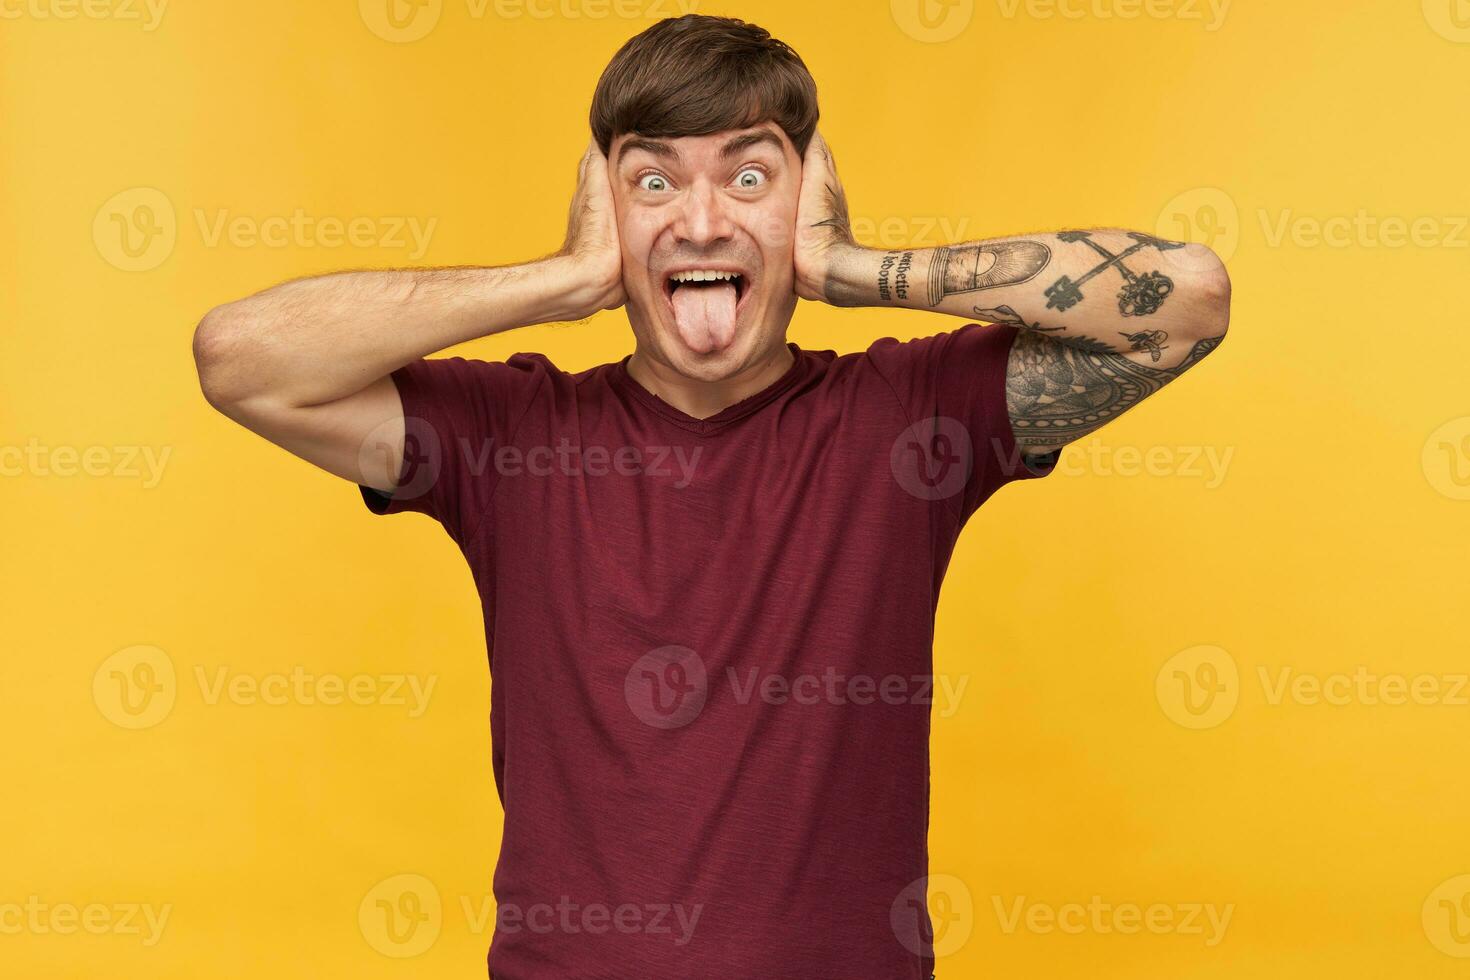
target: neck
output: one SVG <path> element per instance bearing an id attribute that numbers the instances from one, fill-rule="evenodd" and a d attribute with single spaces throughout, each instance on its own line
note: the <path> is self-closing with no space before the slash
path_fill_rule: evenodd
<path id="1" fill-rule="evenodd" d="M 697 419 L 706 419 L 763 390 L 784 376 L 794 362 L 794 357 L 786 343 L 781 343 L 765 356 L 733 375 L 713 382 L 702 381 L 685 376 L 647 355 L 639 345 L 630 358 L 627 369 L 634 381 L 666 403 L 683 413 Z"/>

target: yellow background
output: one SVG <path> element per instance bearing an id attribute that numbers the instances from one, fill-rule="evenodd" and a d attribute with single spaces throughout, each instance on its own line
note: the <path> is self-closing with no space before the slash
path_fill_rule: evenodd
<path id="1" fill-rule="evenodd" d="M 824 119 L 863 238 L 884 245 L 1115 224 L 1209 242 L 1228 256 L 1235 289 L 1232 337 L 1202 368 L 1067 454 L 1064 473 L 999 493 L 962 537 L 940 608 L 935 669 L 968 687 L 957 711 L 935 720 L 932 867 L 948 889 L 940 977 L 1443 978 L 1470 976 L 1470 799 L 1464 763 L 1470 712 L 1453 679 L 1470 668 L 1464 622 L 1470 461 L 1463 100 L 1470 77 L 1470 6 L 1459 0 L 1235 1 L 1218 22 L 1203 0 L 815 4 L 754 1 L 697 5 L 759 22 L 799 50 L 820 84 Z M 420 517 L 371 518 L 353 490 L 215 415 L 198 394 L 188 341 L 209 307 L 286 278 L 345 267 L 519 262 L 557 247 L 596 76 L 618 45 L 679 0 L 431 0 L 393 28 L 384 0 L 172 2 L 151 29 L 141 1 L 2 0 L 0 26 L 0 400 L 3 680 L 0 684 L 0 905 L 107 906 L 111 924 L 69 934 L 0 925 L 0 975 L 31 978 L 482 977 L 499 812 L 489 772 L 488 689 L 478 604 L 464 562 L 441 530 Z M 209 692 L 216 677 L 288 675 L 296 668 L 317 676 L 412 674 L 437 684 L 422 717 L 391 705 L 266 704 Z M 1096 897 L 1107 904 L 1233 906 L 1222 941 L 1176 928 L 1163 934 L 1004 928 L 1016 900 L 1057 910 Z M 621 312 L 581 325 L 528 328 L 463 348 L 486 359 L 537 349 L 570 370 L 621 357 L 632 341 Z M 436 221 L 423 254 L 386 239 L 335 245 L 302 232 L 277 245 L 211 234 L 222 215 L 252 229 L 298 210 L 314 218 Z M 802 304 L 790 333 L 803 347 L 847 350 L 960 325 L 923 313 L 848 311 Z M 1324 679 L 1358 670 L 1440 682 L 1431 704 L 1324 703 L 1274 690 L 1282 671 Z M 375 924 L 376 899 L 424 898 L 422 932 L 391 937 Z M 154 718 L 129 714 L 113 687 L 154 668 Z M 171 910 L 158 942 L 121 921 L 128 903 Z M 1201 716 L 1184 680 L 1209 680 L 1215 667 L 1217 705 Z M 158 233 L 124 253 L 119 222 Z M 89 448 L 93 473 L 62 474 Z M 1151 475 L 1126 461 L 1154 449 Z M 141 453 L 167 462 L 150 481 Z M 1394 238 L 1417 219 L 1418 242 Z"/>

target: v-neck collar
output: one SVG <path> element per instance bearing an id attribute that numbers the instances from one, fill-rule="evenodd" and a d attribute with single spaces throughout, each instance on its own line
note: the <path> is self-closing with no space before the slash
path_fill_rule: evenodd
<path id="1" fill-rule="evenodd" d="M 698 419 L 686 413 L 649 391 L 630 374 L 627 368 L 631 353 L 612 366 L 609 379 L 615 387 L 674 424 L 699 434 L 710 434 L 755 412 L 795 384 L 807 369 L 808 358 L 796 343 L 788 341 L 787 346 L 793 356 L 793 362 L 785 373 L 765 388 L 730 405 L 706 419 Z"/>

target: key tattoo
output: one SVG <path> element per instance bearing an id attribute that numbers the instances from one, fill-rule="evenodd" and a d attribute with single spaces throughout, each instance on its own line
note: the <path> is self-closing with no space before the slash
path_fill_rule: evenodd
<path id="1" fill-rule="evenodd" d="M 1059 232 L 1058 239 L 1065 243 L 1084 243 L 1102 256 L 1104 261 L 1074 281 L 1065 275 L 1045 290 L 1047 308 L 1065 312 L 1083 299 L 1082 285 L 1110 268 L 1116 268 L 1125 281 L 1118 295 L 1119 309 L 1123 316 L 1146 316 L 1155 313 L 1174 289 L 1174 283 L 1168 276 L 1155 270 L 1141 275 L 1135 273 L 1124 264 L 1123 260 L 1146 248 L 1154 248 L 1162 252 L 1185 247 L 1185 243 L 1168 241 L 1137 232 L 1127 233 L 1136 243 L 1116 255 L 1092 239 L 1091 233 L 1084 231 Z"/>

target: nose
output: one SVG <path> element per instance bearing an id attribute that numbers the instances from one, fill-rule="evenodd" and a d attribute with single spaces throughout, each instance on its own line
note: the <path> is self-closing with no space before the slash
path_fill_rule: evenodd
<path id="1" fill-rule="evenodd" d="M 698 183 L 689 190 L 681 206 L 678 220 L 674 229 L 677 240 L 701 248 L 733 237 L 733 223 L 718 189 L 707 181 Z"/>

